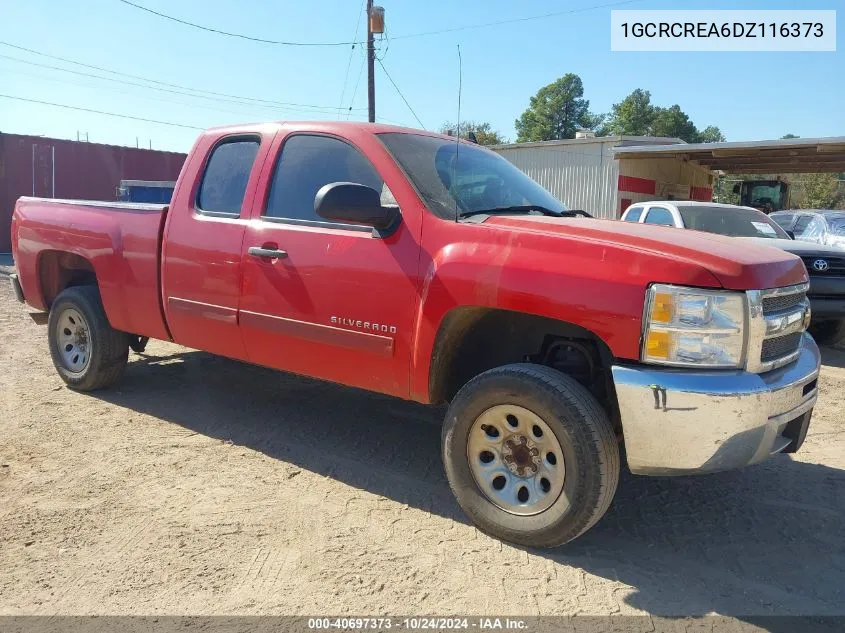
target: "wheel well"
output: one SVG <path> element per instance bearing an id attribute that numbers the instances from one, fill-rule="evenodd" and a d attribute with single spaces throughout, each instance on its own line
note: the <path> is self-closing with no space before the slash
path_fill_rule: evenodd
<path id="1" fill-rule="evenodd" d="M 506 310 L 474 307 L 454 309 L 444 318 L 436 338 L 432 359 L 429 384 L 430 402 L 438 404 L 449 402 L 463 385 L 477 375 L 495 367 L 518 362 L 532 362 L 553 367 L 573 377 L 590 390 L 608 411 L 612 420 L 618 417 L 615 412 L 615 399 L 610 371 L 613 355 L 602 339 L 583 327 L 564 321 Z"/>
<path id="2" fill-rule="evenodd" d="M 71 286 L 86 285 L 97 285 L 97 278 L 93 267 L 89 260 L 72 253 L 60 251 L 45 251 L 39 257 L 38 264 L 39 286 L 46 308 L 50 307 L 58 294 L 66 288 Z"/>

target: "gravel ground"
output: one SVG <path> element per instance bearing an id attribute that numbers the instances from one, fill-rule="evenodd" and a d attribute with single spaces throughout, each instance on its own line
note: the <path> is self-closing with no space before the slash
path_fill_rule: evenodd
<path id="1" fill-rule="evenodd" d="M 6 367 L 0 385 L 0 614 L 513 614 L 818 614 L 845 615 L 845 349 L 825 349 L 819 402 L 804 448 L 794 457 L 783 455 L 742 471 L 692 478 L 643 478 L 624 474 L 612 508 L 594 529 L 570 545 L 551 551 L 524 550 L 486 537 L 469 524 L 450 495 L 439 461 L 439 411 L 381 396 L 273 372 L 169 344 L 152 342 L 144 356 L 133 354 L 123 381 L 111 390 L 87 395 L 67 390 L 51 366 L 44 327 L 33 325 L 4 283 L 0 295 L 0 358 Z"/>

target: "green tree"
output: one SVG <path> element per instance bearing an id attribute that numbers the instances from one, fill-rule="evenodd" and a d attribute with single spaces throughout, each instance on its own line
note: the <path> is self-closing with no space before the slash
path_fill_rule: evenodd
<path id="1" fill-rule="evenodd" d="M 568 73 L 554 82 L 542 88 L 530 99 L 529 106 L 515 122 L 517 134 L 517 142 L 524 142 L 574 138 L 576 129 L 581 128 L 591 129 L 600 125 L 603 117 L 589 113 L 589 101 L 583 98 L 584 91 L 582 81 L 578 75 Z"/>
<path id="2" fill-rule="evenodd" d="M 651 101 L 651 93 L 638 87 L 618 103 L 613 104 L 606 122 L 598 133 L 602 135 L 657 136 L 677 137 L 689 142 L 722 142 L 727 139 L 717 126 L 709 126 L 700 132 L 687 115 L 676 105 L 666 108 L 654 105 Z"/>
<path id="3" fill-rule="evenodd" d="M 464 139 L 469 139 L 471 134 L 473 134 L 477 143 L 481 145 L 494 145 L 508 143 L 507 139 L 501 135 L 498 131 L 494 130 L 489 122 L 464 121 L 460 123 L 460 136 Z M 440 127 L 440 132 L 444 134 L 455 134 L 458 126 L 455 123 L 447 122 Z"/>
<path id="4" fill-rule="evenodd" d="M 620 135 L 643 136 L 650 135 L 652 125 L 657 108 L 651 104 L 651 95 L 649 91 L 637 88 L 620 102 L 612 105 L 610 114 L 607 121 L 602 129 L 602 135 Z"/>
<path id="5" fill-rule="evenodd" d="M 711 125 L 707 127 L 699 132 L 697 141 L 703 143 L 708 143 L 725 142 L 726 138 L 719 128 Z"/>
<path id="6" fill-rule="evenodd" d="M 797 135 L 791 134 L 792 133 L 787 133 L 780 138 L 783 139 L 790 139 L 801 138 Z"/>
<path id="7" fill-rule="evenodd" d="M 842 200 L 839 191 L 839 183 L 836 173 L 808 173 L 802 175 L 799 181 L 794 183 L 793 187 L 800 182 L 798 197 L 797 195 L 798 208 L 823 209 L 833 209 Z"/>
<path id="8" fill-rule="evenodd" d="M 676 137 L 688 142 L 693 143 L 698 140 L 698 130 L 687 114 L 682 111 L 678 105 L 674 105 L 668 108 L 658 108 L 652 123 L 650 133 L 651 136 L 671 137 Z"/>

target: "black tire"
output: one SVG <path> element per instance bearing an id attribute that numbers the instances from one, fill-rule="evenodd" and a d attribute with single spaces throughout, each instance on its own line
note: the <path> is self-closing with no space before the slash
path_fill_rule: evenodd
<path id="1" fill-rule="evenodd" d="M 589 392 L 574 379 L 552 368 L 530 364 L 512 364 L 488 371 L 474 378 L 461 389 L 449 407 L 442 433 L 442 455 L 449 484 L 460 506 L 481 530 L 504 541 L 530 547 L 552 547 L 571 541 L 592 527 L 607 512 L 619 480 L 620 462 L 618 442 L 606 412 Z M 491 502 L 475 482 L 467 454 L 468 436 L 474 421 L 490 407 L 507 403 L 527 409 L 542 419 L 552 430 L 562 449 L 565 465 L 563 492 L 548 509 L 529 516 L 512 514 Z"/>
<path id="2" fill-rule="evenodd" d="M 90 391 L 110 386 L 121 377 L 128 360 L 129 340 L 126 334 L 112 328 L 107 319 L 97 286 L 86 286 L 68 287 L 57 296 L 51 307 L 48 323 L 48 339 L 50 351 L 54 366 L 61 377 L 70 388 L 81 391 Z M 80 312 L 87 323 L 91 350 L 87 365 L 80 371 L 71 371 L 65 364 L 59 351 L 58 330 L 58 321 L 66 308 L 72 308 Z"/>
<path id="3" fill-rule="evenodd" d="M 833 346 L 845 340 L 845 319 L 841 320 L 831 320 L 813 321 L 808 329 L 810 333 L 819 345 Z"/>

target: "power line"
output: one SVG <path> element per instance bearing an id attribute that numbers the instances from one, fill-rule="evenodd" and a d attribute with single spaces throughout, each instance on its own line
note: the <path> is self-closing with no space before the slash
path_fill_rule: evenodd
<path id="1" fill-rule="evenodd" d="M 249 111 L 240 112 L 219 107 L 212 105 L 194 104 L 183 101 L 145 94 L 135 95 L 130 96 L 144 99 L 196 108 L 237 115 L 238 116 L 248 116 L 258 120 L 264 120 L 264 115 Z M 86 83 L 80 83 L 72 80 L 55 77 L 51 77 L 18 69 L 8 69 L 8 72 L 16 73 L 25 76 L 48 81 L 56 82 L 79 87 L 94 88 L 98 90 L 108 90 L 125 96 L 129 93 L 119 87 L 103 86 L 98 86 Z M 379 120 L 402 126 L 406 123 L 379 116 Z M 250 104 L 242 104 L 247 108 Z"/>
<path id="2" fill-rule="evenodd" d="M 196 130 L 203 130 L 204 128 L 177 123 L 127 115 L 80 107 L 57 103 L 4 94 L 0 94 L 0 98 L 8 99 L 38 104 L 91 113 L 144 122 L 170 126 Z"/>
<path id="3" fill-rule="evenodd" d="M 195 104 L 166 97 L 154 96 L 150 94 L 137 94 L 132 93 L 130 96 L 143 99 L 195 108 L 236 115 L 240 117 L 249 117 L 257 120 L 265 118 L 265 115 L 247 111 L 240 112 L 223 108 L 215 105 Z M 129 94 L 125 89 L 118 86 L 99 86 L 87 83 L 81 83 L 75 80 L 56 77 L 51 77 L 35 73 L 31 73 L 21 69 L 7 69 L 7 72 L 16 73 L 25 76 L 47 81 L 56 82 L 79 87 L 92 88 L 103 92 L 103 90 L 113 92 L 126 96 Z M 246 103 L 244 107 L 248 107 Z"/>
<path id="4" fill-rule="evenodd" d="M 350 106 L 347 111 L 347 121 L 351 113 L 352 107 L 356 98 L 361 78 L 363 74 L 363 70 L 366 64 L 366 55 L 363 55 L 358 75 L 352 97 L 350 101 Z"/>
<path id="5" fill-rule="evenodd" d="M 343 107 L 350 68 L 354 54 L 356 44 L 352 43 L 345 73 L 340 104 L 338 108 L 338 118 Z M 364 4 L 362 6 L 362 10 L 359 12 L 356 24 L 353 40 L 357 40 L 358 33 L 360 26 L 361 15 L 365 12 L 366 0 L 364 0 Z"/>
<path id="6" fill-rule="evenodd" d="M 426 129 L 425 127 L 411 106 L 389 74 L 383 64 L 381 60 L 377 58 L 376 59 L 387 77 L 395 89 L 417 121 L 422 128 Z"/>
<path id="7" fill-rule="evenodd" d="M 107 77 L 81 71 L 74 70 L 0 54 L 0 58 L 38 67 L 45 68 L 110 82 L 142 88 L 146 90 L 154 90 L 198 99 L 202 99 L 275 110 L 283 110 L 327 114 L 328 112 L 320 106 L 308 106 L 300 103 L 300 108 L 295 108 L 284 105 L 270 105 L 207 95 L 195 94 L 179 90 L 147 85 L 122 79 Z"/>
<path id="8" fill-rule="evenodd" d="M 491 22 L 469 25 L 438 30 L 393 36 L 393 39 L 407 39 L 461 31 L 479 29 L 502 25 L 543 19 L 579 13 L 598 9 L 615 7 L 645 1 L 643 0 L 619 0 L 619 1 L 568 10 L 551 12 L 546 14 L 500 20 Z"/>
<path id="9" fill-rule="evenodd" d="M 260 43 L 276 45 L 309 47 L 314 46 L 346 46 L 357 42 L 302 42 L 273 40 L 262 38 L 226 31 L 205 26 L 162 13 L 127 0 L 118 0 L 119 2 L 157 16 L 189 27 L 229 37 L 252 41 Z"/>
<path id="10" fill-rule="evenodd" d="M 518 23 L 580 13 L 605 8 L 610 8 L 644 1 L 646 0 L 618 0 L 618 1 L 585 7 L 553 12 L 537 15 L 514 18 L 450 28 L 395 36 L 393 39 L 408 39 L 454 32 L 486 28 L 502 25 Z M 162 13 L 127 0 L 117 0 L 122 3 L 157 16 L 186 26 L 221 35 L 267 44 L 293 46 L 344 46 L 364 43 L 360 42 L 302 42 L 271 40 L 238 33 L 230 32 L 205 26 Z"/>
<path id="11" fill-rule="evenodd" d="M 118 76 L 131 78 L 162 86 L 195 92 L 200 94 L 252 102 L 280 107 L 291 106 L 296 107 L 335 110 L 334 106 L 327 106 L 278 101 L 199 89 L 174 83 L 166 82 L 137 75 L 114 70 L 100 66 L 85 63 L 64 57 L 47 54 L 36 50 L 0 40 L 0 44 L 12 48 L 50 59 Z M 25 63 L 34 64 L 36 62 L 20 60 L 16 58 L 8 58 Z M 67 72 L 75 72 L 68 69 L 46 66 Z M 89 75 L 104 80 L 111 80 L 108 78 Z M 148 89 L 152 86 L 143 86 Z M 367 108 L 358 108 L 362 110 Z"/>

